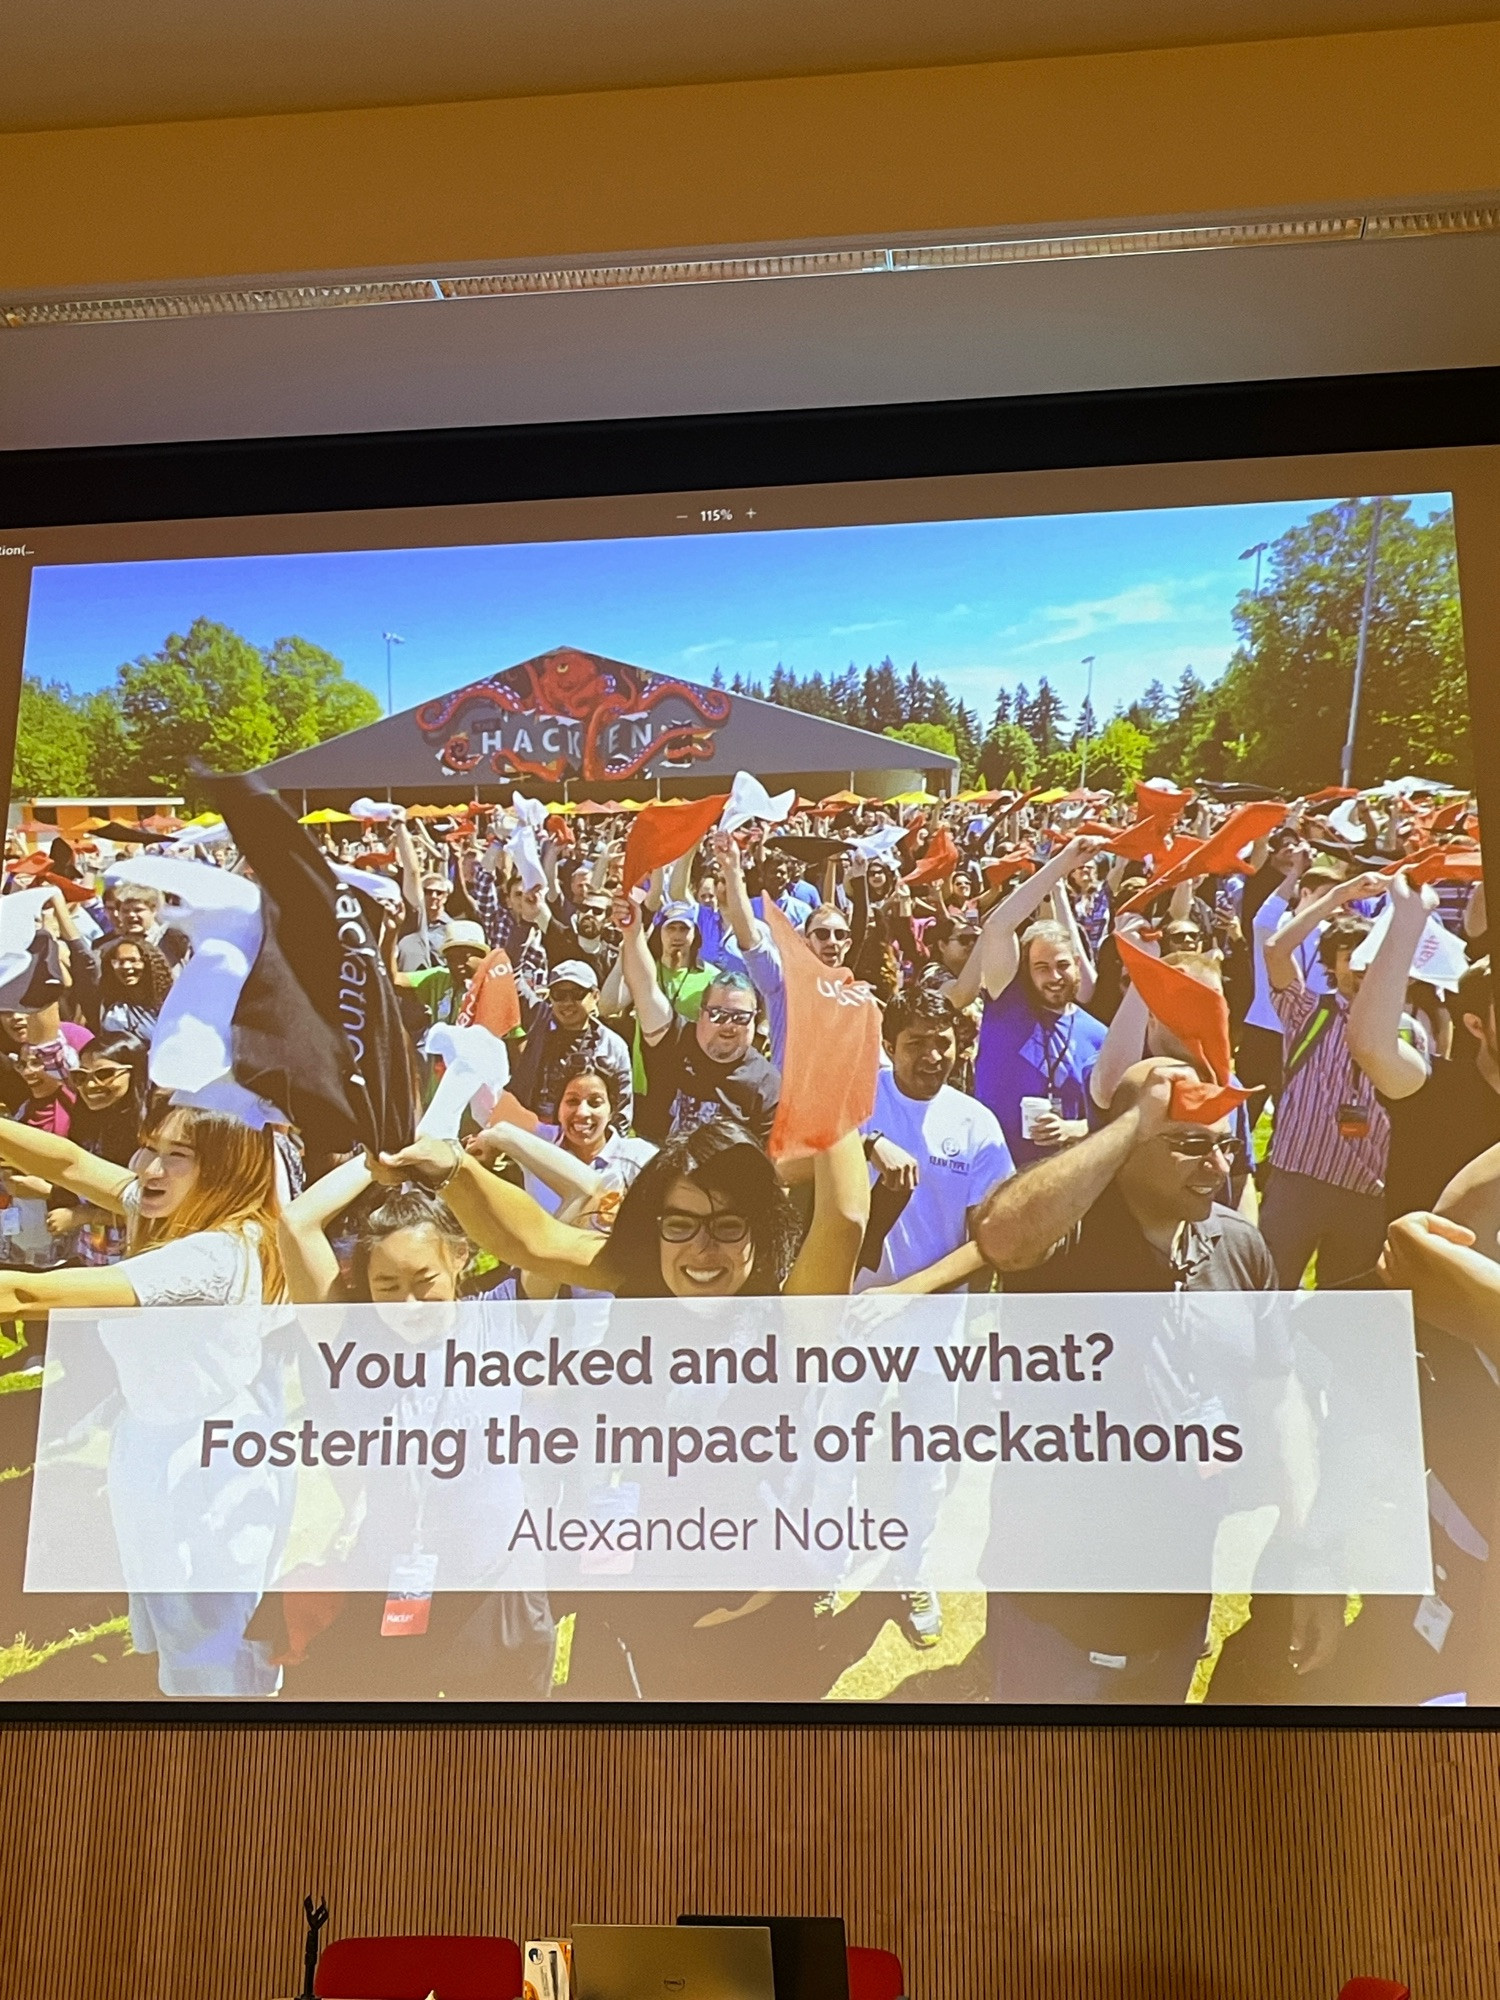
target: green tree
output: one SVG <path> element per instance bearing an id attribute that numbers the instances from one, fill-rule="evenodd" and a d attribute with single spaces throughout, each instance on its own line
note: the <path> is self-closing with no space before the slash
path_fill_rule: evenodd
<path id="1" fill-rule="evenodd" d="M 382 711 L 375 694 L 348 678 L 342 662 L 325 650 L 300 637 L 278 638 L 264 656 L 266 698 L 275 724 L 275 757 L 314 745 L 379 719 Z"/>
<path id="2" fill-rule="evenodd" d="M 1261 596 L 1243 591 L 1233 614 L 1241 642 L 1215 692 L 1235 739 L 1242 739 L 1241 768 L 1252 779 L 1300 791 L 1337 780 L 1347 724 L 1375 505 L 1363 500 L 1319 510 L 1271 546 Z M 1456 554 L 1451 508 L 1417 521 L 1405 499 L 1386 499 L 1382 507 L 1364 684 L 1355 747 L 1353 783 L 1364 785 L 1407 772 L 1468 784 L 1473 772 Z"/>
<path id="3" fill-rule="evenodd" d="M 89 748 L 89 782 L 85 789 L 93 797 L 121 796 L 129 792 L 136 784 L 135 754 L 116 691 L 100 690 L 82 698 L 78 707 L 87 732 Z"/>
<path id="4" fill-rule="evenodd" d="M 11 795 L 17 799 L 88 795 L 91 778 L 89 726 L 67 687 L 27 677 L 22 680 L 18 706 Z"/>
<path id="5" fill-rule="evenodd" d="M 1091 745 L 1089 763 L 1089 784 L 1096 789 L 1105 789 L 1119 793 L 1128 791 L 1144 774 L 1146 759 L 1152 747 L 1152 738 L 1122 714 L 1109 719 Z"/>
<path id="6" fill-rule="evenodd" d="M 268 698 L 266 661 L 257 648 L 227 626 L 199 617 L 185 635 L 172 634 L 156 654 L 143 656 L 119 668 L 120 708 L 133 747 L 137 781 L 143 790 L 195 795 L 189 772 L 191 760 L 200 759 L 212 769 L 231 772 L 252 769 L 270 760 L 277 750 L 277 721 Z"/>
<path id="7" fill-rule="evenodd" d="M 886 728 L 884 732 L 886 736 L 914 746 L 952 757 L 958 754 L 953 728 L 934 723 L 917 721 Z"/>
<path id="8" fill-rule="evenodd" d="M 1026 729 L 1012 722 L 993 729 L 981 747 L 980 762 L 989 788 L 1028 789 L 1035 783 L 1038 766 L 1038 754 L 1032 737 Z"/>
<path id="9" fill-rule="evenodd" d="M 1028 723 L 1037 745 L 1038 752 L 1044 763 L 1063 747 L 1067 739 L 1065 707 L 1045 675 L 1039 682 L 1036 695 L 1031 705 Z"/>

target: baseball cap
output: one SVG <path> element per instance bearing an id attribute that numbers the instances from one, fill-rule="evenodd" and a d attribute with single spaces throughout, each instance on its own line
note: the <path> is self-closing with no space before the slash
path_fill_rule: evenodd
<path id="1" fill-rule="evenodd" d="M 659 923 L 680 922 L 697 925 L 699 917 L 699 905 L 691 900 L 681 900 L 665 902 L 660 912 Z"/>
<path id="2" fill-rule="evenodd" d="M 560 984 L 570 984 L 584 991 L 598 991 L 599 982 L 596 971 L 583 960 L 562 961 L 551 969 L 549 985 L 554 988 Z"/>
<path id="3" fill-rule="evenodd" d="M 454 920 L 445 925 L 441 949 L 445 952 L 455 949 L 467 948 L 488 951 L 488 941 L 482 927 L 476 922 L 465 920 Z"/>

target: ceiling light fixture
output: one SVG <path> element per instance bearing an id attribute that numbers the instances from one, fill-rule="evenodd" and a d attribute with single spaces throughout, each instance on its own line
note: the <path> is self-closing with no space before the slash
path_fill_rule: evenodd
<path id="1" fill-rule="evenodd" d="M 880 248 L 832 249 L 563 267 L 513 268 L 483 274 L 195 288 L 87 298 L 12 301 L 0 305 L 0 322 L 12 329 L 156 321 L 329 309 L 365 305 L 454 302 L 470 299 L 963 269 L 1200 251 L 1396 240 L 1462 234 L 1500 233 L 1500 205 L 1475 204 L 1442 210 L 1216 223 L 1191 226 Z"/>

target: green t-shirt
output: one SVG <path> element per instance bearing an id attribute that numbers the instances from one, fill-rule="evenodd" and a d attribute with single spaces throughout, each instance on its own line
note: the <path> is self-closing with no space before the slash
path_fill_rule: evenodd
<path id="1" fill-rule="evenodd" d="M 453 982 L 446 965 L 439 965 L 417 969 L 406 976 L 410 985 L 435 1022 L 449 1021 L 456 1011 Z"/>
<path id="2" fill-rule="evenodd" d="M 691 1022 L 698 1020 L 706 992 L 718 976 L 718 968 L 701 964 L 696 970 L 670 971 L 658 963 L 657 984 L 672 1003 L 676 1015 Z M 638 1020 L 634 1025 L 632 1039 L 632 1062 L 634 1089 L 638 1098 L 648 1093 L 641 1032 Z"/>

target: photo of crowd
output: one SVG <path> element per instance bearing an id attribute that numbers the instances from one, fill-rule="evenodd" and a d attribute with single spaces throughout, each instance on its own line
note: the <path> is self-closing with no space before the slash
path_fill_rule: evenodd
<path id="1" fill-rule="evenodd" d="M 883 729 L 956 756 L 950 790 L 774 792 L 770 766 L 701 796 L 629 800 L 476 772 L 471 796 L 430 803 L 362 793 L 321 808 L 205 763 L 184 774 L 184 813 L 68 831 L 11 817 L 0 911 L 0 1530 L 0 1700 L 232 1697 L 310 1700 L 1403 1705 L 1500 1699 L 1500 1599 L 1488 1568 L 1500 1507 L 1500 1068 L 1473 764 L 1450 722 L 1424 729 L 1395 711 L 1449 700 L 1463 661 L 1455 566 L 1432 555 L 1405 500 L 1301 512 L 1237 598 L 1239 648 L 1225 674 L 1159 715 L 1086 716 L 1041 742 L 1033 696 L 985 729 L 910 716 Z M 338 1589 L 336 1535 L 297 1525 L 297 1558 L 322 1585 L 76 1602 L 20 1589 L 48 1308 L 482 1301 L 684 1300 L 844 1294 L 1296 1292 L 1412 1294 L 1437 1585 L 1424 1599 L 867 1590 L 861 1595 L 435 1592 L 416 1632 L 393 1628 L 387 1596 Z M 1442 629 L 1377 602 L 1364 555 L 1383 518 L 1402 559 L 1389 588 L 1452 601 Z M 1277 620 L 1336 516 L 1354 581 Z M 271 1340 L 242 1397 L 279 1411 L 313 1395 Z M 862 1043 L 815 1031 L 816 1006 L 857 988 L 879 1022 Z M 1294 624 L 1321 691 L 1299 724 L 1286 641 Z M 836 720 L 840 711 L 792 673 L 775 698 Z M 234 1535 L 260 1502 L 226 1489 L 216 1532 Z M 1253 720 L 1273 670 L 1289 713 Z"/>

